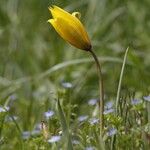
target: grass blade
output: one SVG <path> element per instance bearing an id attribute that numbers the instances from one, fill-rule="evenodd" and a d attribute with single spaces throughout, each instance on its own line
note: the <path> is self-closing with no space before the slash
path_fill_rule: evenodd
<path id="1" fill-rule="evenodd" d="M 126 62 L 128 52 L 129 48 L 127 48 L 125 52 L 124 58 L 121 71 L 120 76 L 118 87 L 117 91 L 116 102 L 116 114 L 118 114 L 118 107 L 120 94 L 122 81 L 123 77 L 124 70 Z"/>
<path id="2" fill-rule="evenodd" d="M 67 137 L 68 141 L 68 146 L 67 144 L 68 149 L 67 147 L 68 150 L 73 150 L 72 141 L 71 143 L 71 138 L 68 127 L 67 122 L 65 116 L 65 115 L 61 106 L 59 99 L 58 98 L 57 105 L 58 111 L 61 124 L 63 132 L 63 136 L 66 137 Z"/>
<path id="3" fill-rule="evenodd" d="M 120 95 L 121 87 L 123 76 L 125 66 L 128 52 L 129 48 L 130 47 L 128 47 L 125 52 L 124 58 L 122 66 L 119 80 L 117 92 L 116 101 L 116 107 L 115 105 L 116 111 L 116 115 L 118 115 L 118 108 Z M 116 136 L 114 135 L 112 138 L 111 146 L 111 150 L 115 149 L 114 148 L 115 140 Z"/>

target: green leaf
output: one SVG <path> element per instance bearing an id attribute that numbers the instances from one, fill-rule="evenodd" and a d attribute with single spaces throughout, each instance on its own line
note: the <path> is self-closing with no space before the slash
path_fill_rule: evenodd
<path id="1" fill-rule="evenodd" d="M 68 139 L 68 143 L 67 147 L 69 147 L 66 149 L 70 150 L 73 150 L 72 141 L 71 143 L 71 138 L 68 127 L 67 122 L 65 116 L 65 115 L 61 106 L 59 99 L 58 98 L 57 105 L 58 111 L 61 124 L 63 132 L 63 136 Z"/>

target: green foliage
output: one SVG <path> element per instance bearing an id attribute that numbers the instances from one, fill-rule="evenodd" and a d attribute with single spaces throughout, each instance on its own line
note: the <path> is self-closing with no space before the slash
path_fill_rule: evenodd
<path id="1" fill-rule="evenodd" d="M 67 141 L 72 142 L 74 150 L 83 150 L 88 147 L 92 147 L 96 149 L 111 149 L 128 150 L 141 149 L 148 150 L 150 146 L 150 103 L 142 98 L 150 94 L 150 54 L 149 50 L 150 46 L 150 25 L 149 21 L 150 15 L 149 11 L 150 7 L 150 0 L 121 0 L 60 0 L 45 0 L 41 1 L 37 0 L 0 0 L 0 150 L 12 149 L 27 150 L 33 149 L 48 150 L 46 149 L 54 150 L 62 148 L 65 149 L 68 145 Z M 98 108 L 97 104 L 89 105 L 89 99 L 98 99 L 98 80 L 96 72 L 96 67 L 92 59 L 88 53 L 74 48 L 61 39 L 53 29 L 46 21 L 51 17 L 48 10 L 48 5 L 55 4 L 71 12 L 76 11 L 81 12 L 81 20 L 84 24 L 92 41 L 93 49 L 101 61 L 105 87 L 105 105 L 110 101 L 114 103 L 108 110 L 106 105 L 105 122 L 105 128 L 103 140 L 99 136 L 99 131 Z M 124 54 L 127 47 L 129 48 L 120 90 L 118 109 L 118 116 L 114 113 L 117 90 Z M 45 138 L 39 125 L 41 125 L 41 121 L 45 121 L 47 127 L 48 139 Z M 53 136 L 61 136 L 60 140 L 53 142 Z M 60 99 L 60 105 L 56 102 Z M 63 129 L 67 128 L 67 134 Z"/>

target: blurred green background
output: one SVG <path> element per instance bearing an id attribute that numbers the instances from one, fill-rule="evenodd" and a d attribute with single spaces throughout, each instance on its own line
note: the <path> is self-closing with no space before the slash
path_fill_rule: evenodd
<path id="1" fill-rule="evenodd" d="M 89 34 L 93 45 L 93 48 L 99 57 L 117 57 L 122 59 L 125 50 L 128 46 L 130 49 L 129 59 L 134 65 L 126 71 L 125 79 L 124 85 L 126 82 L 128 88 L 132 87 L 133 89 L 146 91 L 150 82 L 148 78 L 150 66 L 149 40 L 150 36 L 150 14 L 149 12 L 150 4 L 149 0 L 144 0 L 141 4 L 141 1 L 137 0 L 132 1 L 128 0 L 121 1 L 117 0 L 81 0 L 71 1 L 67 0 L 55 1 L 46 0 L 42 1 L 34 0 L 30 1 L 26 0 L 23 1 L 19 0 L 1 0 L 0 3 L 0 72 L 2 85 L 5 85 L 5 79 L 10 81 L 25 77 L 36 75 L 45 71 L 54 65 L 68 60 L 89 57 L 87 53 L 74 48 L 64 42 L 47 22 L 48 19 L 51 18 L 50 14 L 47 8 L 51 5 L 55 4 L 71 12 L 76 11 L 81 12 L 82 16 L 81 20 L 84 23 Z M 106 84 L 106 89 L 108 84 L 111 84 L 111 92 L 117 84 L 118 76 L 118 71 L 120 71 L 120 64 L 107 63 L 103 68 L 105 72 Z M 82 72 L 87 70 L 87 66 L 82 65 L 72 69 L 68 72 L 57 71 L 59 74 L 53 76 L 52 82 L 59 81 L 59 80 L 69 76 L 74 80 L 71 76 L 75 71 L 82 76 Z M 38 81 L 42 83 L 49 78 Z M 92 68 L 91 73 L 95 71 Z"/>
<path id="2" fill-rule="evenodd" d="M 78 59 L 81 61 L 86 58 L 92 61 L 92 59 L 88 52 L 76 49 L 61 39 L 50 24 L 46 22 L 52 16 L 48 10 L 48 6 L 54 4 L 70 12 L 79 11 L 81 14 L 81 20 L 85 26 L 92 42 L 93 48 L 96 54 L 100 57 L 102 64 L 102 69 L 104 77 L 105 94 L 106 100 L 115 99 L 122 63 L 126 48 L 129 47 L 128 57 L 123 79 L 121 95 L 125 95 L 129 93 L 142 96 L 148 94 L 150 90 L 150 5 L 150 0 L 70 0 L 0 0 L 0 102 L 2 106 L 12 98 L 18 100 L 13 102 L 11 109 L 11 113 L 25 119 L 20 119 L 21 124 L 23 129 L 30 129 L 34 124 L 42 119 L 42 113 L 49 108 L 49 103 L 54 102 L 54 99 L 57 98 L 57 91 L 63 91 L 64 89 L 61 83 L 68 82 L 73 85 L 70 98 L 72 103 L 81 104 L 79 109 L 79 113 L 83 111 L 80 107 L 83 108 L 88 99 L 98 97 L 98 88 L 96 67 L 94 62 L 89 62 L 77 64 L 72 61 Z M 52 67 L 56 65 L 60 67 L 54 71 Z M 72 65 L 65 66 L 66 60 Z M 54 107 L 51 103 L 50 107 Z"/>

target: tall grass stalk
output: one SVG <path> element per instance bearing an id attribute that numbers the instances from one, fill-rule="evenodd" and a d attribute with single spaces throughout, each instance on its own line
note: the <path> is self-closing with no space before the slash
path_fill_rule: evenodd
<path id="1" fill-rule="evenodd" d="M 125 52 L 124 58 L 121 70 L 119 82 L 117 91 L 116 102 L 116 108 L 115 106 L 116 110 L 116 115 L 118 115 L 118 111 L 119 107 L 118 109 L 120 95 L 121 87 L 123 76 L 125 66 L 128 52 L 129 48 L 127 48 Z"/>
<path id="2" fill-rule="evenodd" d="M 121 87 L 122 81 L 125 67 L 127 56 L 129 48 L 130 47 L 128 47 L 125 52 L 124 58 L 123 61 L 121 70 L 120 75 L 118 86 L 117 91 L 116 102 L 115 107 L 116 113 L 116 117 L 118 115 L 119 107 L 118 108 L 119 104 L 119 102 Z M 115 134 L 112 138 L 111 146 L 111 150 L 115 149 L 114 148 L 114 146 L 116 137 Z"/>

